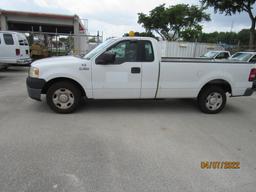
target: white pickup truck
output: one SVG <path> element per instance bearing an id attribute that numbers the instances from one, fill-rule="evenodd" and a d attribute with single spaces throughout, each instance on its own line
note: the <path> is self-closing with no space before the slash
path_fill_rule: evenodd
<path id="1" fill-rule="evenodd" d="M 251 96 L 256 85 L 252 85 L 256 75 L 256 69 L 253 68 L 253 64 L 242 62 L 216 61 L 201 59 L 193 59 L 191 60 L 179 58 L 161 58 L 158 42 L 154 38 L 138 37 L 123 37 L 110 39 L 101 44 L 85 56 L 81 58 L 72 56 L 58 57 L 39 60 L 32 63 L 27 81 L 27 89 L 30 97 L 37 100 L 41 100 L 41 94 L 46 94 L 46 100 L 50 107 L 55 111 L 61 113 L 72 113 L 78 106 L 81 98 L 92 99 L 158 99 L 181 98 L 197 98 L 199 107 L 203 112 L 212 114 L 220 112 L 225 107 L 227 92 L 231 96 Z"/>

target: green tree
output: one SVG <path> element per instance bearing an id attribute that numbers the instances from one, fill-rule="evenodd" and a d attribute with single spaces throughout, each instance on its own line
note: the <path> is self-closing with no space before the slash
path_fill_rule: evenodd
<path id="1" fill-rule="evenodd" d="M 150 32 L 135 32 L 135 36 L 140 37 L 151 37 L 157 39 L 158 39 L 153 33 L 149 31 Z M 129 36 L 129 35 L 130 34 L 126 33 L 122 36 L 126 37 Z"/>
<path id="2" fill-rule="evenodd" d="M 135 34 L 141 37 L 150 37 L 158 39 L 157 38 L 152 32 L 136 32 Z"/>
<path id="3" fill-rule="evenodd" d="M 249 43 L 250 30 L 246 29 L 241 30 L 238 34 L 238 38 L 240 42 L 241 45 L 248 45 Z"/>
<path id="4" fill-rule="evenodd" d="M 238 33 L 232 32 L 215 32 L 211 33 L 202 33 L 202 34 L 199 38 L 199 42 L 214 43 L 225 43 L 230 45 L 234 45 L 238 44 L 239 40 L 239 36 Z"/>
<path id="5" fill-rule="evenodd" d="M 214 32 L 212 33 L 203 33 L 201 37 L 200 42 L 213 43 L 217 43 L 218 42 L 217 39 L 219 34 L 217 33 L 219 32 Z"/>
<path id="6" fill-rule="evenodd" d="M 202 5 L 205 6 L 209 6 L 214 7 L 215 12 L 219 11 L 220 13 L 224 13 L 227 15 L 231 15 L 236 13 L 247 12 L 251 21 L 250 36 L 249 44 L 250 48 L 253 48 L 255 45 L 255 35 L 256 19 L 256 15 L 254 15 L 253 10 L 253 6 L 255 6 L 255 4 L 256 0 L 201 0 Z"/>
<path id="7" fill-rule="evenodd" d="M 188 30 L 195 32 L 198 31 L 199 27 L 200 27 L 199 23 L 203 21 L 210 21 L 210 15 L 205 13 L 205 7 L 199 7 L 194 5 L 190 6 L 186 4 L 180 4 L 168 7 L 163 4 L 150 11 L 151 12 L 147 15 L 143 13 L 138 13 L 138 23 L 142 25 L 145 28 L 146 32 L 156 32 L 162 39 L 171 41 L 172 40 L 176 40 L 182 36 L 182 34 L 186 34 L 187 36 L 188 32 L 184 33 L 184 31 Z"/>
<path id="8" fill-rule="evenodd" d="M 187 29 L 181 32 L 181 35 L 184 41 L 195 42 L 193 41 L 198 41 L 198 40 L 202 35 L 202 26 L 198 25 L 192 28 Z"/>
<path id="9" fill-rule="evenodd" d="M 97 38 L 93 37 L 89 39 L 89 43 L 96 43 L 96 39 Z"/>

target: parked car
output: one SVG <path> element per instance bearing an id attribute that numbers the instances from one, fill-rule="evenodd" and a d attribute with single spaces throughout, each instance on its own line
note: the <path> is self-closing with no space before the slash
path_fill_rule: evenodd
<path id="1" fill-rule="evenodd" d="M 201 58 L 215 59 L 219 60 L 220 59 L 228 59 L 231 55 L 229 51 L 210 51 L 201 56 Z"/>
<path id="2" fill-rule="evenodd" d="M 26 65 L 31 63 L 32 61 L 30 57 L 30 54 L 28 42 L 24 34 L 10 31 L 0 31 L 0 64 L 6 68 L 10 65 L 16 64 L 17 65 Z"/>
<path id="3" fill-rule="evenodd" d="M 242 61 L 246 62 L 253 63 L 256 69 L 256 52 L 238 52 L 236 53 L 229 58 L 229 60 L 234 61 Z M 254 89 L 256 89 L 256 80 L 255 78 L 254 85 Z"/>
<path id="4" fill-rule="evenodd" d="M 71 113 L 77 108 L 82 97 L 89 99 L 158 99 L 181 98 L 197 98 L 199 107 L 203 112 L 212 114 L 220 112 L 225 106 L 228 92 L 232 96 L 250 96 L 253 92 L 253 81 L 256 75 L 256 70 L 251 63 L 243 62 L 217 61 L 197 59 L 190 60 L 186 59 L 161 58 L 159 44 L 155 39 L 146 37 L 123 37 L 119 38 L 109 39 L 81 58 L 72 56 L 49 58 L 36 61 L 32 63 L 27 81 L 27 89 L 30 97 L 37 100 L 41 100 L 41 94 L 46 94 L 46 99 L 49 106 L 55 111 L 61 113 Z"/>
<path id="5" fill-rule="evenodd" d="M 256 52 L 238 52 L 234 54 L 229 58 L 229 60 L 236 61 L 242 61 L 246 62 L 255 63 L 256 65 Z"/>

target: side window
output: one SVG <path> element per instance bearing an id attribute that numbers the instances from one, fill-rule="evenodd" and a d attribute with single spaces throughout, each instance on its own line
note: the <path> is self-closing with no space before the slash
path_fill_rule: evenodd
<path id="1" fill-rule="evenodd" d="M 137 61 L 138 45 L 137 41 L 122 41 L 115 45 L 106 52 L 108 52 L 114 54 L 115 54 L 115 63 L 113 64 L 121 64 L 125 62 L 135 62 Z"/>
<path id="2" fill-rule="evenodd" d="M 250 63 L 256 63 L 256 54 L 250 61 Z"/>
<path id="3" fill-rule="evenodd" d="M 224 56 L 225 59 L 229 58 L 229 55 L 226 51 L 225 54 L 225 58 Z"/>
<path id="4" fill-rule="evenodd" d="M 218 53 L 220 54 L 216 56 L 216 59 L 221 59 L 225 58 L 225 53 L 221 52 L 222 53 Z"/>
<path id="5" fill-rule="evenodd" d="M 14 45 L 14 42 L 12 34 L 3 34 L 4 40 L 6 45 Z"/>
<path id="6" fill-rule="evenodd" d="M 150 62 L 154 61 L 154 53 L 152 45 L 153 44 L 149 41 L 142 41 L 142 54 L 141 58 L 142 56 L 141 61 L 144 62 Z"/>

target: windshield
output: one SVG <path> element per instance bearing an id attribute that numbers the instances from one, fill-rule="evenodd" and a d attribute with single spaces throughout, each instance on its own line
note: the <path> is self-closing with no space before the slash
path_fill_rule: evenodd
<path id="1" fill-rule="evenodd" d="M 84 58 L 88 60 L 89 60 L 97 54 L 98 52 L 106 47 L 114 41 L 116 40 L 114 39 L 111 39 L 107 40 L 104 42 L 100 44 L 95 48 L 87 54 L 86 54 Z"/>
<path id="2" fill-rule="evenodd" d="M 230 60 L 245 61 L 245 62 L 249 61 L 249 60 L 252 56 L 252 54 L 248 53 L 244 53 L 238 52 L 240 53 L 235 53 L 230 59 Z"/>
<path id="3" fill-rule="evenodd" d="M 208 52 L 201 57 L 213 58 L 219 53 L 214 51 L 213 51 L 209 51 L 211 52 Z"/>

